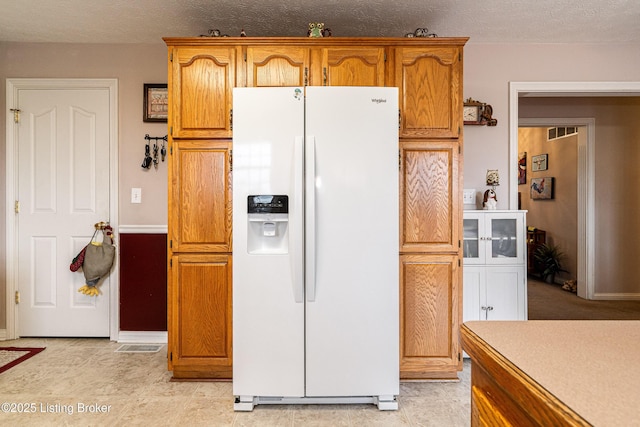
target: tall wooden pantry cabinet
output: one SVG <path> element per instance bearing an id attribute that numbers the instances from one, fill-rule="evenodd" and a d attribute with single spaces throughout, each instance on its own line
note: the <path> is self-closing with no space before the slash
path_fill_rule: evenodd
<path id="1" fill-rule="evenodd" d="M 395 86 L 399 88 L 399 110 L 400 235 L 401 351 L 400 377 L 411 379 L 455 378 L 462 365 L 459 335 L 461 317 L 462 155 L 462 134 L 461 125 L 463 48 L 467 38 L 252 38 L 164 38 L 168 47 L 169 129 L 169 162 L 168 287 L 169 367 L 175 378 L 230 378 L 232 370 L 231 277 L 232 253 L 231 230 L 231 187 L 233 118 L 232 87 L 329 85 L 338 86 Z"/>

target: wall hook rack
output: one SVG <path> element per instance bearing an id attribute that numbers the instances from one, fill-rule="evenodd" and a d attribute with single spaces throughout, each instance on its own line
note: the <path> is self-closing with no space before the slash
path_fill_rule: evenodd
<path id="1" fill-rule="evenodd" d="M 161 140 L 162 142 L 162 146 L 160 150 L 163 163 L 166 156 L 166 148 L 165 144 L 168 140 L 168 134 L 163 137 L 152 137 L 148 135 L 150 134 L 145 134 L 145 139 L 147 142 L 145 145 L 145 157 L 142 164 L 142 168 L 149 169 L 152 163 L 157 170 L 158 164 L 158 151 L 159 153 L 158 141 Z M 150 142 L 152 139 L 154 141 L 153 152 L 153 159 L 151 156 Z"/>

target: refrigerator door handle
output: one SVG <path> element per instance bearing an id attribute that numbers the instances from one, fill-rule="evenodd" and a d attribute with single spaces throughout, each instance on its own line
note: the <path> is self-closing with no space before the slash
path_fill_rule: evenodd
<path id="1" fill-rule="evenodd" d="M 290 217 L 290 236 L 292 236 L 292 255 L 291 259 L 292 267 L 292 278 L 294 298 L 296 303 L 304 303 L 304 197 L 304 190 L 303 186 L 304 180 L 304 140 L 302 136 L 295 137 L 294 145 L 293 192 L 293 216 Z"/>
<path id="2" fill-rule="evenodd" d="M 305 252 L 305 268 L 306 298 L 308 302 L 314 302 L 316 298 L 316 275 L 315 271 L 316 255 L 316 220 L 315 216 L 316 210 L 316 192 L 315 149 L 315 137 L 311 136 L 307 136 L 305 142 L 305 201 L 306 205 L 305 214 L 305 241 L 306 245 Z"/>

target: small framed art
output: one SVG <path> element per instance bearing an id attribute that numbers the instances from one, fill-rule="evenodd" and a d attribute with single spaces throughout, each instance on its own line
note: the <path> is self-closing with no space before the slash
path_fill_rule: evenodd
<path id="1" fill-rule="evenodd" d="M 144 84 L 143 116 L 143 122 L 167 122 L 168 112 L 168 93 L 167 84 Z"/>
<path id="2" fill-rule="evenodd" d="M 548 169 L 548 154 L 539 154 L 541 155 L 532 156 L 531 162 L 532 164 L 532 168 L 531 166 L 532 171 L 543 171 Z"/>
<path id="3" fill-rule="evenodd" d="M 542 178 L 532 178 L 530 186 L 530 195 L 532 200 L 538 200 L 553 199 L 554 195 L 554 177 L 544 177 Z"/>

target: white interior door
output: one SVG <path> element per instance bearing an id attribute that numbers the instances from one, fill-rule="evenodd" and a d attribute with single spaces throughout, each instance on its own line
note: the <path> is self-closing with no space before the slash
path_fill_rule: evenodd
<path id="1" fill-rule="evenodd" d="M 110 220 L 110 91 L 104 88 L 62 89 L 17 89 L 17 105 L 20 110 L 20 119 L 13 136 L 17 139 L 16 200 L 20 203 L 16 215 L 17 258 L 15 276 L 16 289 L 20 295 L 20 303 L 17 307 L 18 332 L 19 336 L 79 336 L 104 337 L 110 335 L 110 296 L 112 282 L 108 276 L 99 286 L 101 293 L 98 297 L 89 297 L 77 291 L 85 283 L 82 272 L 71 272 L 69 266 L 73 258 L 90 240 L 97 222 Z"/>

